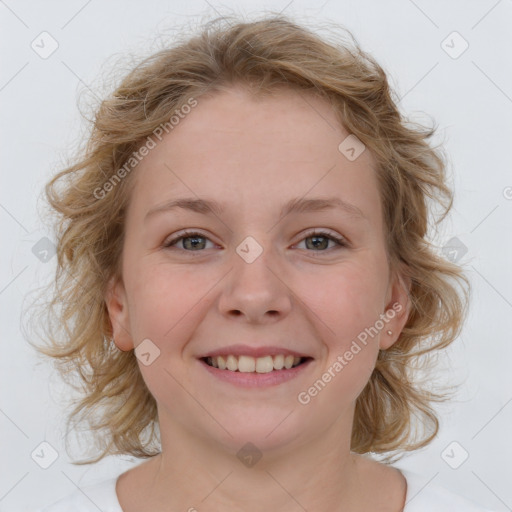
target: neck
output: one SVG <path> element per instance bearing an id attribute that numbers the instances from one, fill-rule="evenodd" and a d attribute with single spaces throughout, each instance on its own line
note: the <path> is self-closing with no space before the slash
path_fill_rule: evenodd
<path id="1" fill-rule="evenodd" d="M 307 441 L 298 436 L 289 443 L 280 442 L 276 432 L 250 444 L 241 439 L 236 443 L 228 436 L 219 442 L 213 442 L 210 437 L 203 437 L 197 432 L 187 430 L 160 414 L 162 453 L 151 461 L 152 467 L 144 486 L 154 505 L 151 510 L 223 510 L 253 512 L 264 510 L 296 511 L 301 509 L 310 510 L 355 510 L 362 479 L 359 469 L 358 457 L 350 452 L 350 424 L 344 426 L 340 419 L 326 431 Z"/>

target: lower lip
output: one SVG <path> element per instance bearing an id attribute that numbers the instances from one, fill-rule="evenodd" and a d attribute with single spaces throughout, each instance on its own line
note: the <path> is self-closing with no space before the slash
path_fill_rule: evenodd
<path id="1" fill-rule="evenodd" d="M 268 373 L 244 372 L 225 370 L 221 370 L 215 367 L 210 366 L 204 360 L 199 360 L 203 367 L 214 376 L 220 379 L 233 384 L 238 387 L 251 388 L 257 388 L 274 386 L 288 381 L 296 377 L 307 369 L 313 361 L 313 359 L 308 359 L 303 363 L 293 368 L 288 369 L 274 370 Z"/>

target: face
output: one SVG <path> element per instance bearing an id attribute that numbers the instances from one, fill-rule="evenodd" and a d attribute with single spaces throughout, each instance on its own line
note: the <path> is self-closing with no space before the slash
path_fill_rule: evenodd
<path id="1" fill-rule="evenodd" d="M 340 126 L 329 104 L 316 97 L 282 90 L 264 99 L 255 99 L 243 89 L 235 88 L 198 99 L 198 105 L 143 159 L 134 172 L 122 258 L 122 279 L 111 282 L 107 302 L 116 344 L 122 351 L 137 348 L 145 355 L 137 360 L 144 379 L 157 402 L 161 431 L 186 431 L 237 450 L 249 440 L 263 449 L 299 445 L 332 427 L 350 429 L 355 401 L 369 379 L 380 348 L 388 348 L 397 338 L 407 318 L 406 293 L 399 279 L 390 273 L 385 245 L 386 237 L 373 157 L 367 149 L 352 161 L 337 148 L 349 134 Z M 241 352 L 274 346 L 274 354 L 294 352 L 309 358 L 295 369 L 249 374 L 211 368 L 200 358 L 233 345 L 242 345 Z M 250 379 L 229 381 L 219 374 L 227 374 Z M 188 199 L 179 206 L 170 207 L 171 202 Z M 198 200 L 217 204 L 210 209 Z M 277 383 L 268 383 L 278 373 Z M 320 378 L 324 386 L 313 386 Z"/>

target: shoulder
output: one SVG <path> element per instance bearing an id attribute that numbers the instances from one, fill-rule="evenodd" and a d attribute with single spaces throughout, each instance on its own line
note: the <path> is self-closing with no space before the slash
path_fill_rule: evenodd
<path id="1" fill-rule="evenodd" d="M 408 470 L 399 469 L 407 481 L 407 489 L 405 507 L 403 512 L 430 512 L 434 510 L 437 512 L 494 512 L 477 504 L 439 485 L 430 482 L 427 478 Z"/>
<path id="2" fill-rule="evenodd" d="M 71 510 L 74 512 L 98 512 L 99 509 L 103 512 L 123 512 L 119 504 L 116 493 L 116 484 L 117 478 L 106 480 L 93 484 L 82 487 L 58 501 L 36 512 L 68 512 Z"/>

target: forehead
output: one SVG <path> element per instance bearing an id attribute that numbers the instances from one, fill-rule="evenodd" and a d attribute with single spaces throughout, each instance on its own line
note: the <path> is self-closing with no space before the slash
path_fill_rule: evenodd
<path id="1" fill-rule="evenodd" d="M 164 201 L 184 196 L 217 197 L 224 203 L 234 202 L 239 209 L 241 203 L 253 205 L 253 211 L 261 206 L 279 202 L 280 206 L 291 198 L 313 195 L 339 195 L 342 199 L 350 197 L 352 203 L 364 210 L 379 201 L 373 159 L 370 151 L 366 150 L 352 162 L 339 149 L 339 145 L 350 135 L 341 125 L 330 103 L 310 93 L 287 89 L 281 89 L 267 96 L 254 96 L 246 88 L 234 87 L 227 90 L 199 97 L 197 106 L 178 123 L 137 166 L 134 178 L 137 192 L 132 199 L 140 207 L 153 207 Z"/>

